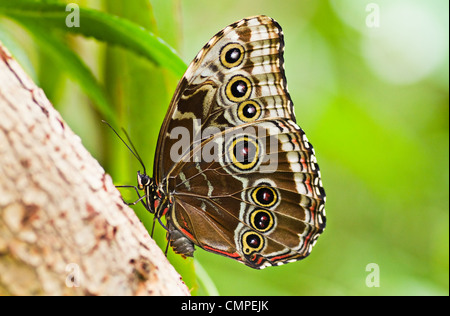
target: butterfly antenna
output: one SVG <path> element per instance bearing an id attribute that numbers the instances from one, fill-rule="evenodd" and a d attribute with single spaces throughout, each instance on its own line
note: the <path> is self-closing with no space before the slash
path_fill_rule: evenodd
<path id="1" fill-rule="evenodd" d="M 128 144 L 118 133 L 109 123 L 103 120 L 102 121 L 102 122 L 109 126 L 112 130 L 125 145 L 136 158 L 139 161 L 143 168 L 144 174 L 146 174 L 146 169 L 142 159 L 141 158 L 134 146 L 129 136 L 125 130 L 125 129 L 122 128 L 122 130 L 126 136 L 127 139 L 130 144 L 129 146 Z"/>
<path id="2" fill-rule="evenodd" d="M 131 147 L 134 151 L 135 155 L 143 167 L 144 169 L 144 174 L 146 174 L 145 167 L 143 163 L 143 161 L 130 138 L 127 132 L 123 127 L 122 130 L 126 137 Z"/>

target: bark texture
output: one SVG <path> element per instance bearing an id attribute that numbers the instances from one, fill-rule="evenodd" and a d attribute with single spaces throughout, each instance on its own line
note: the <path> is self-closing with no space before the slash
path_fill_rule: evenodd
<path id="1" fill-rule="evenodd" d="M 124 204 L 110 177 L 83 146 L 79 137 L 74 134 L 48 100 L 42 90 L 36 86 L 0 43 L 0 295 L 188 295 L 189 291 L 178 274 L 169 263 L 130 208 Z"/>

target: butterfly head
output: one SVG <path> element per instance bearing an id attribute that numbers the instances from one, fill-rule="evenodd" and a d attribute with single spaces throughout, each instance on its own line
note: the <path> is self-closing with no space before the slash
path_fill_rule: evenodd
<path id="1" fill-rule="evenodd" d="M 137 178 L 138 188 L 139 190 L 143 190 L 147 187 L 152 187 L 154 183 L 154 182 L 153 178 L 152 178 L 145 173 L 145 172 L 141 174 L 139 170 L 137 173 Z"/>
<path id="2" fill-rule="evenodd" d="M 146 198 L 146 206 L 147 210 L 154 214 L 161 199 L 155 180 L 146 174 L 145 171 L 142 174 L 139 170 L 137 173 L 137 188 L 140 190 L 144 190 Z"/>

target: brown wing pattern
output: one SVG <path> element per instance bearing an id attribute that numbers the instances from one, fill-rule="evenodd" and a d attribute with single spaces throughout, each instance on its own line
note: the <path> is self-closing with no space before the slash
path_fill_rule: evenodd
<path id="1" fill-rule="evenodd" d="M 170 137 L 173 133 L 181 130 L 185 131 L 193 145 L 217 130 L 244 124 L 259 119 L 281 117 L 295 120 L 293 105 L 288 92 L 284 69 L 284 61 L 283 57 L 284 45 L 283 34 L 281 28 L 275 20 L 265 16 L 250 17 L 232 24 L 218 33 L 205 45 L 192 62 L 178 85 L 162 127 L 159 138 L 155 161 L 159 162 L 155 167 L 154 174 L 157 181 L 161 181 L 167 174 L 177 161 L 170 159 L 157 159 L 167 153 L 179 139 Z M 240 98 L 238 93 L 236 98 L 231 91 L 234 84 L 240 83 L 240 79 L 247 85 L 246 90 L 247 94 Z M 227 63 L 226 55 L 235 52 L 240 55 L 235 64 Z"/>
<path id="2" fill-rule="evenodd" d="M 257 121 L 242 128 L 231 128 L 206 140 L 191 151 L 189 161 L 178 164 L 169 177 L 168 187 L 173 193 L 176 203 L 171 219 L 176 227 L 185 233 L 196 244 L 204 249 L 237 259 L 254 268 L 276 265 L 301 259 L 309 255 L 312 247 L 325 226 L 325 196 L 313 148 L 305 137 L 303 132 L 293 121 L 285 119 L 270 119 Z M 213 148 L 216 155 L 209 161 L 194 159 L 198 151 L 208 148 L 208 144 L 214 144 Z M 246 156 L 238 156 L 242 149 Z"/>
<path id="3" fill-rule="evenodd" d="M 296 123 L 293 105 L 287 89 L 283 60 L 284 43 L 282 29 L 275 20 L 265 16 L 256 16 L 233 23 L 215 35 L 198 54 L 179 83 L 160 133 L 156 155 L 154 175 L 157 184 L 170 194 L 173 206 L 167 216 L 168 223 L 193 243 L 204 249 L 233 258 L 255 268 L 277 265 L 302 259 L 308 255 L 325 226 L 325 195 L 314 151 L 304 133 Z"/>

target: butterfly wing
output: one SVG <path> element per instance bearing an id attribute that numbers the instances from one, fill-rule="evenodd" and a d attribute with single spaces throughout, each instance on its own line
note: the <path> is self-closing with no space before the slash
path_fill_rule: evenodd
<path id="1" fill-rule="evenodd" d="M 296 124 L 292 103 L 287 88 L 283 65 L 284 36 L 278 23 L 269 17 L 258 16 L 239 21 L 223 29 L 207 43 L 191 64 L 179 84 L 160 133 L 155 162 L 155 179 L 170 192 L 173 205 L 167 216 L 168 225 L 172 235 L 171 242 L 172 246 L 186 239 L 204 249 L 233 258 L 256 269 L 293 261 L 306 257 L 325 226 L 324 193 L 313 149 L 303 132 Z"/>
<path id="2" fill-rule="evenodd" d="M 221 254 L 238 260 L 254 268 L 260 268 L 270 265 L 276 265 L 301 259 L 309 255 L 312 247 L 325 226 L 325 217 L 324 204 L 325 196 L 313 148 L 304 135 L 304 133 L 293 121 L 285 119 L 258 120 L 243 127 L 227 129 L 205 141 L 191 152 L 191 160 L 178 164 L 171 185 L 176 202 L 171 220 L 186 236 L 203 249 Z M 195 161 L 196 152 L 212 148 L 214 152 L 209 159 L 205 154 L 203 160 Z"/>
<path id="3" fill-rule="evenodd" d="M 218 130 L 227 128 L 266 118 L 285 117 L 295 121 L 293 105 L 287 89 L 287 85 L 283 67 L 284 63 L 283 55 L 284 47 L 283 33 L 278 23 L 271 18 L 264 16 L 256 16 L 233 23 L 218 33 L 205 45 L 192 62 L 178 85 L 160 132 L 156 154 L 154 173 L 155 179 L 159 182 L 165 177 L 176 162 L 172 159 L 158 159 L 167 155 L 179 141 L 178 134 L 189 135 L 189 139 L 183 141 L 192 145 L 188 150 Z M 176 156 L 181 156 L 187 153 L 187 148 L 181 148 Z"/>

